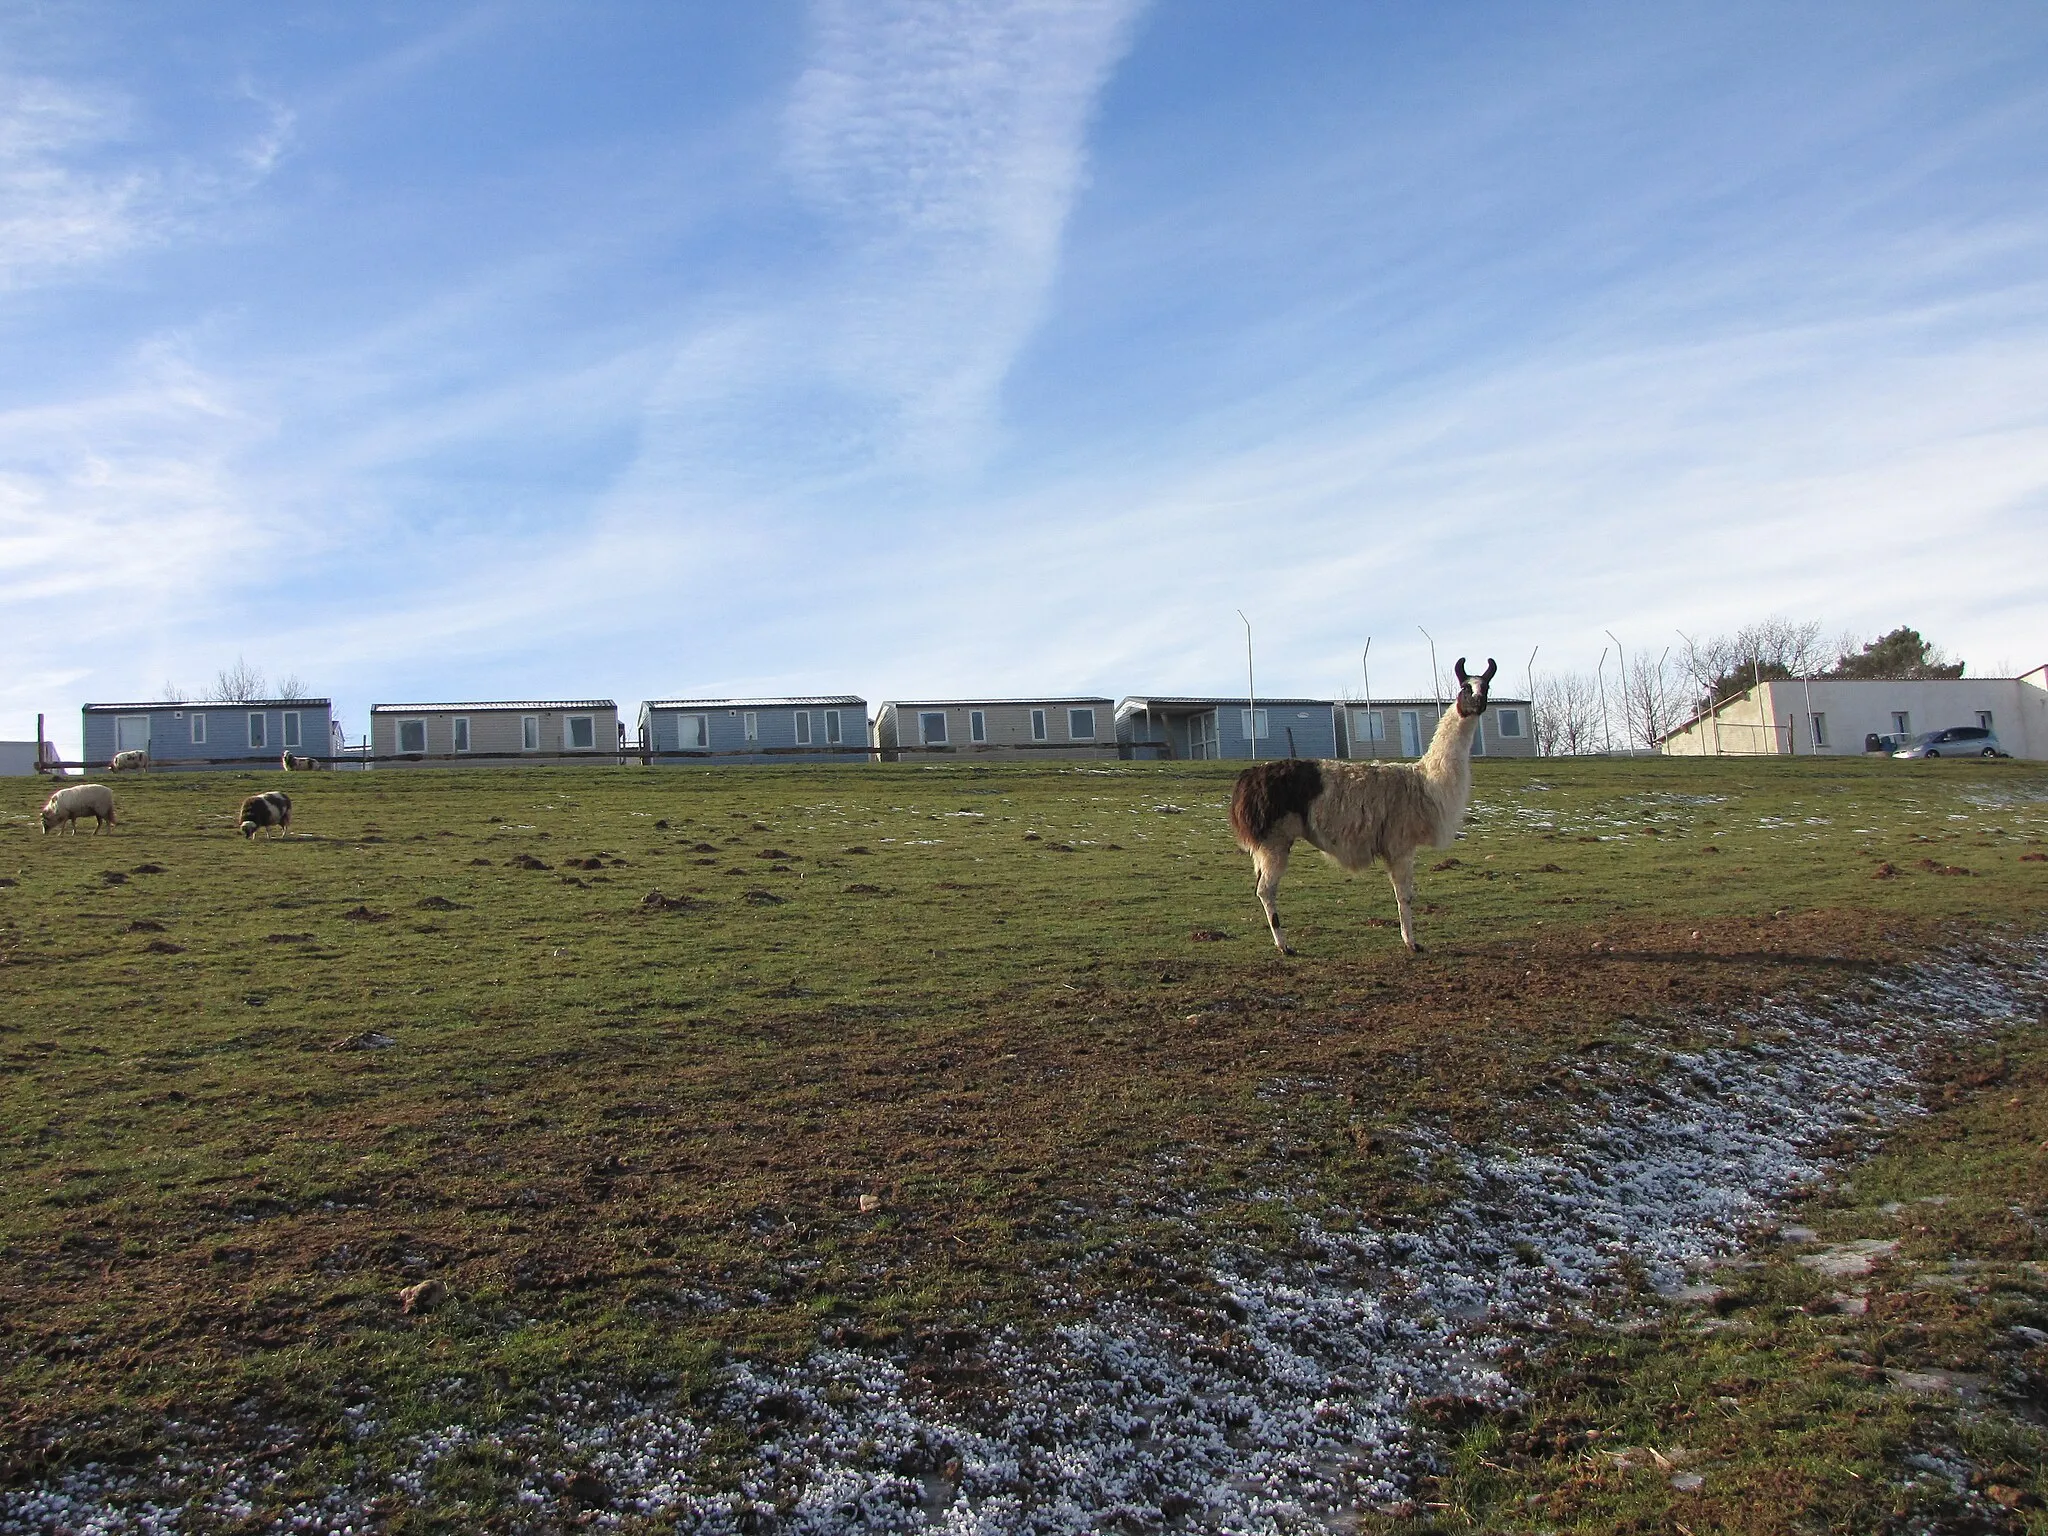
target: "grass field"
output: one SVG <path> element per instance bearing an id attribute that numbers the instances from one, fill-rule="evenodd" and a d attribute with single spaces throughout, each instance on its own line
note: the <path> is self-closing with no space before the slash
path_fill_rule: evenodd
<path id="1" fill-rule="evenodd" d="M 187 1527 L 255 1528 L 345 1487 L 388 1529 L 533 1529 L 640 1521 L 564 1458 L 555 1501 L 535 1504 L 526 1471 L 480 1454 L 405 1473 L 422 1435 L 509 1422 L 592 1385 L 669 1402 L 695 1426 L 687 1476 L 698 1491 L 760 1486 L 773 1437 L 719 1416 L 734 1368 L 792 1367 L 823 1344 L 898 1362 L 912 1391 L 971 1420 L 991 1339 L 1029 1339 L 1106 1304 L 1193 1308 L 1217 1292 L 1203 1265 L 1211 1242 L 1289 1249 L 1303 1221 L 1418 1222 L 1454 1198 L 1455 1175 L 1406 1154 L 1413 1129 L 1469 1146 L 1514 1116 L 1533 1124 L 1585 1052 L 1690 1018 L 1854 988 L 1905 960 L 1984 935 L 2034 936 L 2048 907 L 2048 771 L 2028 763 L 1481 761 L 1467 836 L 1421 876 L 1423 957 L 1401 953 L 1387 884 L 1298 857 L 1282 896 L 1298 960 L 1274 955 L 1224 817 L 1227 766 L 1167 764 L 423 772 L 115 777 L 122 825 L 102 836 L 40 837 L 29 783 L 0 817 L 0 1271 L 7 1485 L 19 1490 L 174 1450 L 206 1467 L 263 1466 L 261 1489 L 193 1510 Z M 1775 1322 L 1740 1345 L 1676 1319 L 1661 1333 L 1565 1335 L 1525 1366 L 1523 1416 L 1440 1423 L 1432 1498 L 1379 1501 L 1367 1523 L 1670 1529 L 1666 1479 L 1590 1473 L 1585 1433 L 1603 1415 L 1647 1433 L 1655 1405 L 1740 1376 L 1812 1430 L 1799 1459 L 1695 1529 L 1772 1529 L 1788 1485 L 1832 1491 L 1853 1468 L 1900 1464 L 1934 1405 L 1835 1381 L 1822 1395 L 1800 1362 L 1848 1326 L 1811 1321 L 1798 1266 L 1776 1260 L 1746 1280 Z M 2001 1046 L 2023 1094 L 1992 1078 L 1915 1125 L 1977 1124 L 1960 1184 L 1986 1193 L 1944 1252 L 1996 1237 L 2001 1263 L 2042 1263 L 2038 1029 Z M 1957 1148 L 1930 1131 L 1827 1211 L 1843 1232 L 1928 1172 Z M 2039 1442 L 2010 1430 L 1992 1516 L 2041 1529 Z M 254 787 L 292 791 L 292 836 L 245 844 L 232 813 Z M 2038 1288 L 1981 1325 L 2043 1328 Z M 428 1280 L 446 1293 L 402 1312 L 397 1293 Z"/>

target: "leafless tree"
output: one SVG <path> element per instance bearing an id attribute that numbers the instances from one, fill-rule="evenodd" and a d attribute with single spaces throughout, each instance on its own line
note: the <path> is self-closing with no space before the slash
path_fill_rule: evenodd
<path id="1" fill-rule="evenodd" d="M 243 658 L 238 656 L 236 663 L 219 671 L 208 697 L 215 702 L 239 703 L 250 702 L 264 697 L 265 679 L 260 670 L 250 667 Z"/>
<path id="2" fill-rule="evenodd" d="M 184 689 L 171 680 L 166 680 L 163 685 L 160 696 L 160 702 L 169 703 L 181 703 L 188 702 L 188 695 Z"/>
<path id="3" fill-rule="evenodd" d="M 1645 649 L 1623 664 L 1620 686 L 1624 731 L 1631 745 L 1654 749 L 1685 714 L 1684 664 L 1673 667 L 1668 650 L 1655 658 Z"/>
<path id="4" fill-rule="evenodd" d="M 1531 711 L 1538 752 L 1546 756 L 1574 755 L 1594 751 L 1599 745 L 1600 706 L 1596 681 L 1584 673 L 1544 674 L 1537 683 Z"/>
<path id="5" fill-rule="evenodd" d="M 284 675 L 274 686 L 272 696 L 280 700 L 291 701 L 303 700 L 309 696 L 309 690 L 297 673 L 293 672 Z"/>

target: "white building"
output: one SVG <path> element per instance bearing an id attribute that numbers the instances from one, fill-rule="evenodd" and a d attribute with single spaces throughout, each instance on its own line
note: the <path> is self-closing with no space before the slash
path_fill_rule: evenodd
<path id="1" fill-rule="evenodd" d="M 2048 760 L 2048 665 L 2015 678 L 1899 681 L 1820 679 L 1767 681 L 1685 721 L 1661 740 L 1662 751 L 1674 755 L 1859 755 L 1870 748 L 1873 738 L 1910 736 L 1957 726 L 1984 726 L 1995 731 L 2003 749 L 2018 758 Z"/>

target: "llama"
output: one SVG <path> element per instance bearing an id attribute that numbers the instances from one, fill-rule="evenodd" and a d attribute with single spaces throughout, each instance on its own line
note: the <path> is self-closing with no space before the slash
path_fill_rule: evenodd
<path id="1" fill-rule="evenodd" d="M 1240 847 L 1253 856 L 1257 890 L 1275 945 L 1284 956 L 1296 953 L 1286 944 L 1277 908 L 1277 890 L 1296 839 L 1304 839 L 1348 872 L 1363 870 L 1377 857 L 1385 863 L 1396 895 L 1402 940 L 1410 952 L 1421 952 L 1414 935 L 1414 860 L 1423 846 L 1448 847 L 1456 837 L 1469 802 L 1471 783 L 1470 751 L 1498 664 L 1491 659 L 1478 678 L 1468 677 L 1462 656 L 1453 667 L 1460 686 L 1454 707 L 1442 714 L 1426 754 L 1415 762 L 1289 760 L 1257 764 L 1238 776 L 1231 801 L 1231 823 Z"/>

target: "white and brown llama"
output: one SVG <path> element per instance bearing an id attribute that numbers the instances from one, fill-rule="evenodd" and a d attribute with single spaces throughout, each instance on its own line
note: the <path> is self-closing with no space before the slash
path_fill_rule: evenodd
<path id="1" fill-rule="evenodd" d="M 1302 838 L 1348 872 L 1366 869 L 1376 857 L 1386 865 L 1396 897 L 1403 942 L 1411 952 L 1420 952 L 1414 936 L 1414 861 L 1423 846 L 1448 847 L 1456 838 L 1470 799 L 1471 745 L 1488 704 L 1488 688 L 1498 666 L 1492 658 L 1477 679 L 1467 676 L 1462 656 L 1453 667 L 1460 687 L 1453 707 L 1441 716 L 1426 754 L 1414 762 L 1286 760 L 1256 764 L 1238 776 L 1231 800 L 1230 818 L 1239 846 L 1253 856 L 1257 889 L 1275 944 L 1284 955 L 1294 953 L 1285 940 L 1277 908 L 1277 891 L 1295 841 Z"/>

